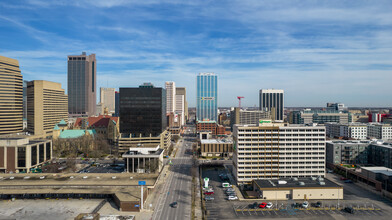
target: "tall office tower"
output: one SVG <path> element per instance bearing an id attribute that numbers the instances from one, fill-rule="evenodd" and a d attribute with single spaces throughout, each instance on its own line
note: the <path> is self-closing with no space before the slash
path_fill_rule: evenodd
<path id="1" fill-rule="evenodd" d="M 176 95 L 176 108 L 175 112 L 178 116 L 180 121 L 180 124 L 183 125 L 185 124 L 185 110 L 184 112 L 185 106 L 184 95 Z"/>
<path id="2" fill-rule="evenodd" d="M 27 80 L 23 80 L 23 119 L 27 119 L 27 85 L 28 81 Z"/>
<path id="3" fill-rule="evenodd" d="M 120 109 L 119 113 L 120 117 L 120 133 L 130 133 L 134 136 L 158 136 L 167 128 L 166 107 L 166 89 L 154 87 L 151 83 L 145 83 L 137 88 L 120 88 Z"/>
<path id="4" fill-rule="evenodd" d="M 0 135 L 7 134 L 17 133 L 23 131 L 23 78 L 21 72 L 19 68 L 19 63 L 17 60 L 1 56 L 0 57 L 0 122 Z"/>
<path id="5" fill-rule="evenodd" d="M 266 110 L 271 112 L 271 116 L 274 121 L 279 122 L 283 122 L 284 118 L 284 90 L 268 89 L 261 89 L 259 95 L 259 109 L 262 110 Z"/>
<path id="6" fill-rule="evenodd" d="M 68 110 L 69 114 L 74 115 L 82 115 L 93 116 L 96 111 L 96 61 L 95 54 L 87 55 L 84 51 L 81 55 L 74 55 L 68 56 Z"/>
<path id="7" fill-rule="evenodd" d="M 184 95 L 184 111 L 185 117 L 184 115 L 185 121 L 185 123 L 188 119 L 188 103 L 186 97 L 186 88 L 184 87 L 177 87 L 176 90 L 176 95 Z"/>
<path id="8" fill-rule="evenodd" d="M 198 121 L 217 121 L 217 110 L 218 112 L 217 103 L 217 93 L 218 89 L 217 82 L 217 75 L 213 73 L 200 73 L 197 77 L 197 111 L 196 116 Z"/>
<path id="9" fill-rule="evenodd" d="M 114 116 L 118 117 L 119 115 L 119 108 L 120 98 L 120 94 L 117 90 L 115 93 L 115 114 Z"/>
<path id="10" fill-rule="evenodd" d="M 176 93 L 176 89 L 175 82 L 165 82 L 166 96 L 166 104 L 167 110 L 166 108 L 166 113 L 174 113 L 175 111 L 176 101 L 175 103 Z"/>
<path id="11" fill-rule="evenodd" d="M 325 175 L 325 150 L 326 138 L 324 126 L 289 125 L 282 123 L 273 123 L 265 120 L 256 125 L 234 125 L 233 134 L 235 154 L 233 154 L 234 174 L 238 184 L 248 183 L 256 179 L 272 179 L 296 177 L 316 177 Z"/>
<path id="12" fill-rule="evenodd" d="M 62 120 L 68 121 L 68 98 L 64 91 L 61 87 L 60 83 L 53 82 L 41 80 L 35 80 L 27 83 L 27 130 L 31 133 L 38 137 L 45 138 L 49 136 L 52 136 L 54 127 Z"/>
<path id="13" fill-rule="evenodd" d="M 113 114 L 111 113 L 115 113 L 115 88 L 102 88 L 101 86 L 100 91 L 100 103 L 102 103 L 104 109 L 107 108 L 108 108 L 108 113 Z"/>

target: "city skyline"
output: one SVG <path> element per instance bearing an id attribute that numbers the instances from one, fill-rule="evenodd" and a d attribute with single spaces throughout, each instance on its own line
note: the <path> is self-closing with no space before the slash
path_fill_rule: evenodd
<path id="1" fill-rule="evenodd" d="M 78 54 L 82 51 L 97 54 L 97 88 L 104 87 L 116 88 L 137 86 L 143 82 L 149 81 L 163 87 L 165 81 L 171 81 L 188 88 L 189 106 L 195 108 L 196 86 L 192 78 L 200 72 L 214 72 L 220 76 L 219 92 L 220 96 L 218 106 L 238 106 L 236 96 L 244 96 L 242 106 L 258 106 L 258 91 L 262 88 L 280 88 L 286 91 L 285 106 L 323 106 L 328 102 L 341 102 L 350 107 L 376 106 L 381 107 L 392 106 L 392 101 L 384 98 L 383 94 L 389 89 L 389 83 L 392 79 L 392 61 L 387 58 L 392 57 L 391 4 L 388 0 L 375 3 L 356 0 L 354 5 L 349 1 L 329 1 L 323 4 L 307 1 L 282 1 L 278 4 L 261 1 L 229 1 L 225 4 L 211 3 L 182 3 L 174 0 L 165 2 L 149 1 L 134 3 L 123 1 L 114 2 L 100 1 L 66 2 L 27 1 L 17 2 L 0 2 L 1 33 L 0 54 L 18 60 L 25 80 L 47 80 L 61 83 L 66 90 L 67 54 Z"/>

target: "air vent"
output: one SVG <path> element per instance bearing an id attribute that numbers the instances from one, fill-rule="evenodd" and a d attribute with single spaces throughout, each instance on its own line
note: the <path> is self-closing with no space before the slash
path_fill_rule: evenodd
<path id="1" fill-rule="evenodd" d="M 299 182 L 298 185 L 303 186 L 306 184 L 303 182 Z"/>

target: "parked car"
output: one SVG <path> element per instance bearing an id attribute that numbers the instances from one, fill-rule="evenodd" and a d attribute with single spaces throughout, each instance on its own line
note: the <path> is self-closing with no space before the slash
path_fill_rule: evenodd
<path id="1" fill-rule="evenodd" d="M 271 207 L 272 209 L 273 205 L 271 202 L 268 202 L 266 206 L 266 208 L 270 209 Z"/>
<path id="2" fill-rule="evenodd" d="M 322 205 L 323 204 L 319 201 L 315 203 L 312 203 L 312 207 L 320 208 Z"/>
<path id="3" fill-rule="evenodd" d="M 265 208 L 267 205 L 268 204 L 264 202 L 260 204 L 259 207 L 260 208 Z"/>
<path id="4" fill-rule="evenodd" d="M 213 195 L 214 194 L 213 190 L 212 192 L 210 191 L 208 191 L 203 194 L 208 195 Z"/>
<path id="5" fill-rule="evenodd" d="M 228 196 L 236 196 L 236 193 L 234 192 L 232 193 L 227 193 Z"/>
<path id="6" fill-rule="evenodd" d="M 304 208 L 308 208 L 309 204 L 306 200 L 305 202 L 302 203 L 302 207 Z"/>
<path id="7" fill-rule="evenodd" d="M 238 197 L 236 196 L 230 196 L 229 195 L 228 200 L 238 200 Z"/>
<path id="8" fill-rule="evenodd" d="M 345 211 L 351 214 L 354 214 L 355 210 L 351 207 L 345 207 L 344 210 Z"/>
<path id="9" fill-rule="evenodd" d="M 233 192 L 236 191 L 232 188 L 228 188 L 227 187 L 226 192 Z"/>
<path id="10" fill-rule="evenodd" d="M 343 177 L 341 177 L 340 180 L 347 180 L 347 178 Z"/>
<path id="11" fill-rule="evenodd" d="M 249 205 L 249 206 L 251 209 L 255 209 L 258 208 L 258 204 L 259 203 L 255 202 L 254 203 Z"/>
<path id="12" fill-rule="evenodd" d="M 351 180 L 345 180 L 344 183 L 353 183 L 353 181 Z"/>
<path id="13" fill-rule="evenodd" d="M 214 199 L 214 197 L 209 196 L 205 196 L 205 201 L 213 201 Z"/>
<path id="14" fill-rule="evenodd" d="M 173 208 L 177 208 L 178 204 L 177 202 L 174 202 L 169 205 Z"/>
<path id="15" fill-rule="evenodd" d="M 302 207 L 302 204 L 300 203 L 293 203 L 292 206 L 294 208 L 298 208 Z"/>

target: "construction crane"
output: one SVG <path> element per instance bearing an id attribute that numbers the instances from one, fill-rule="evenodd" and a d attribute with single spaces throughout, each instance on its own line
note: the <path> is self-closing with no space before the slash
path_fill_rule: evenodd
<path id="1" fill-rule="evenodd" d="M 246 97 L 238 96 L 237 95 L 237 99 L 239 100 L 239 108 L 241 108 L 241 99 Z"/>

